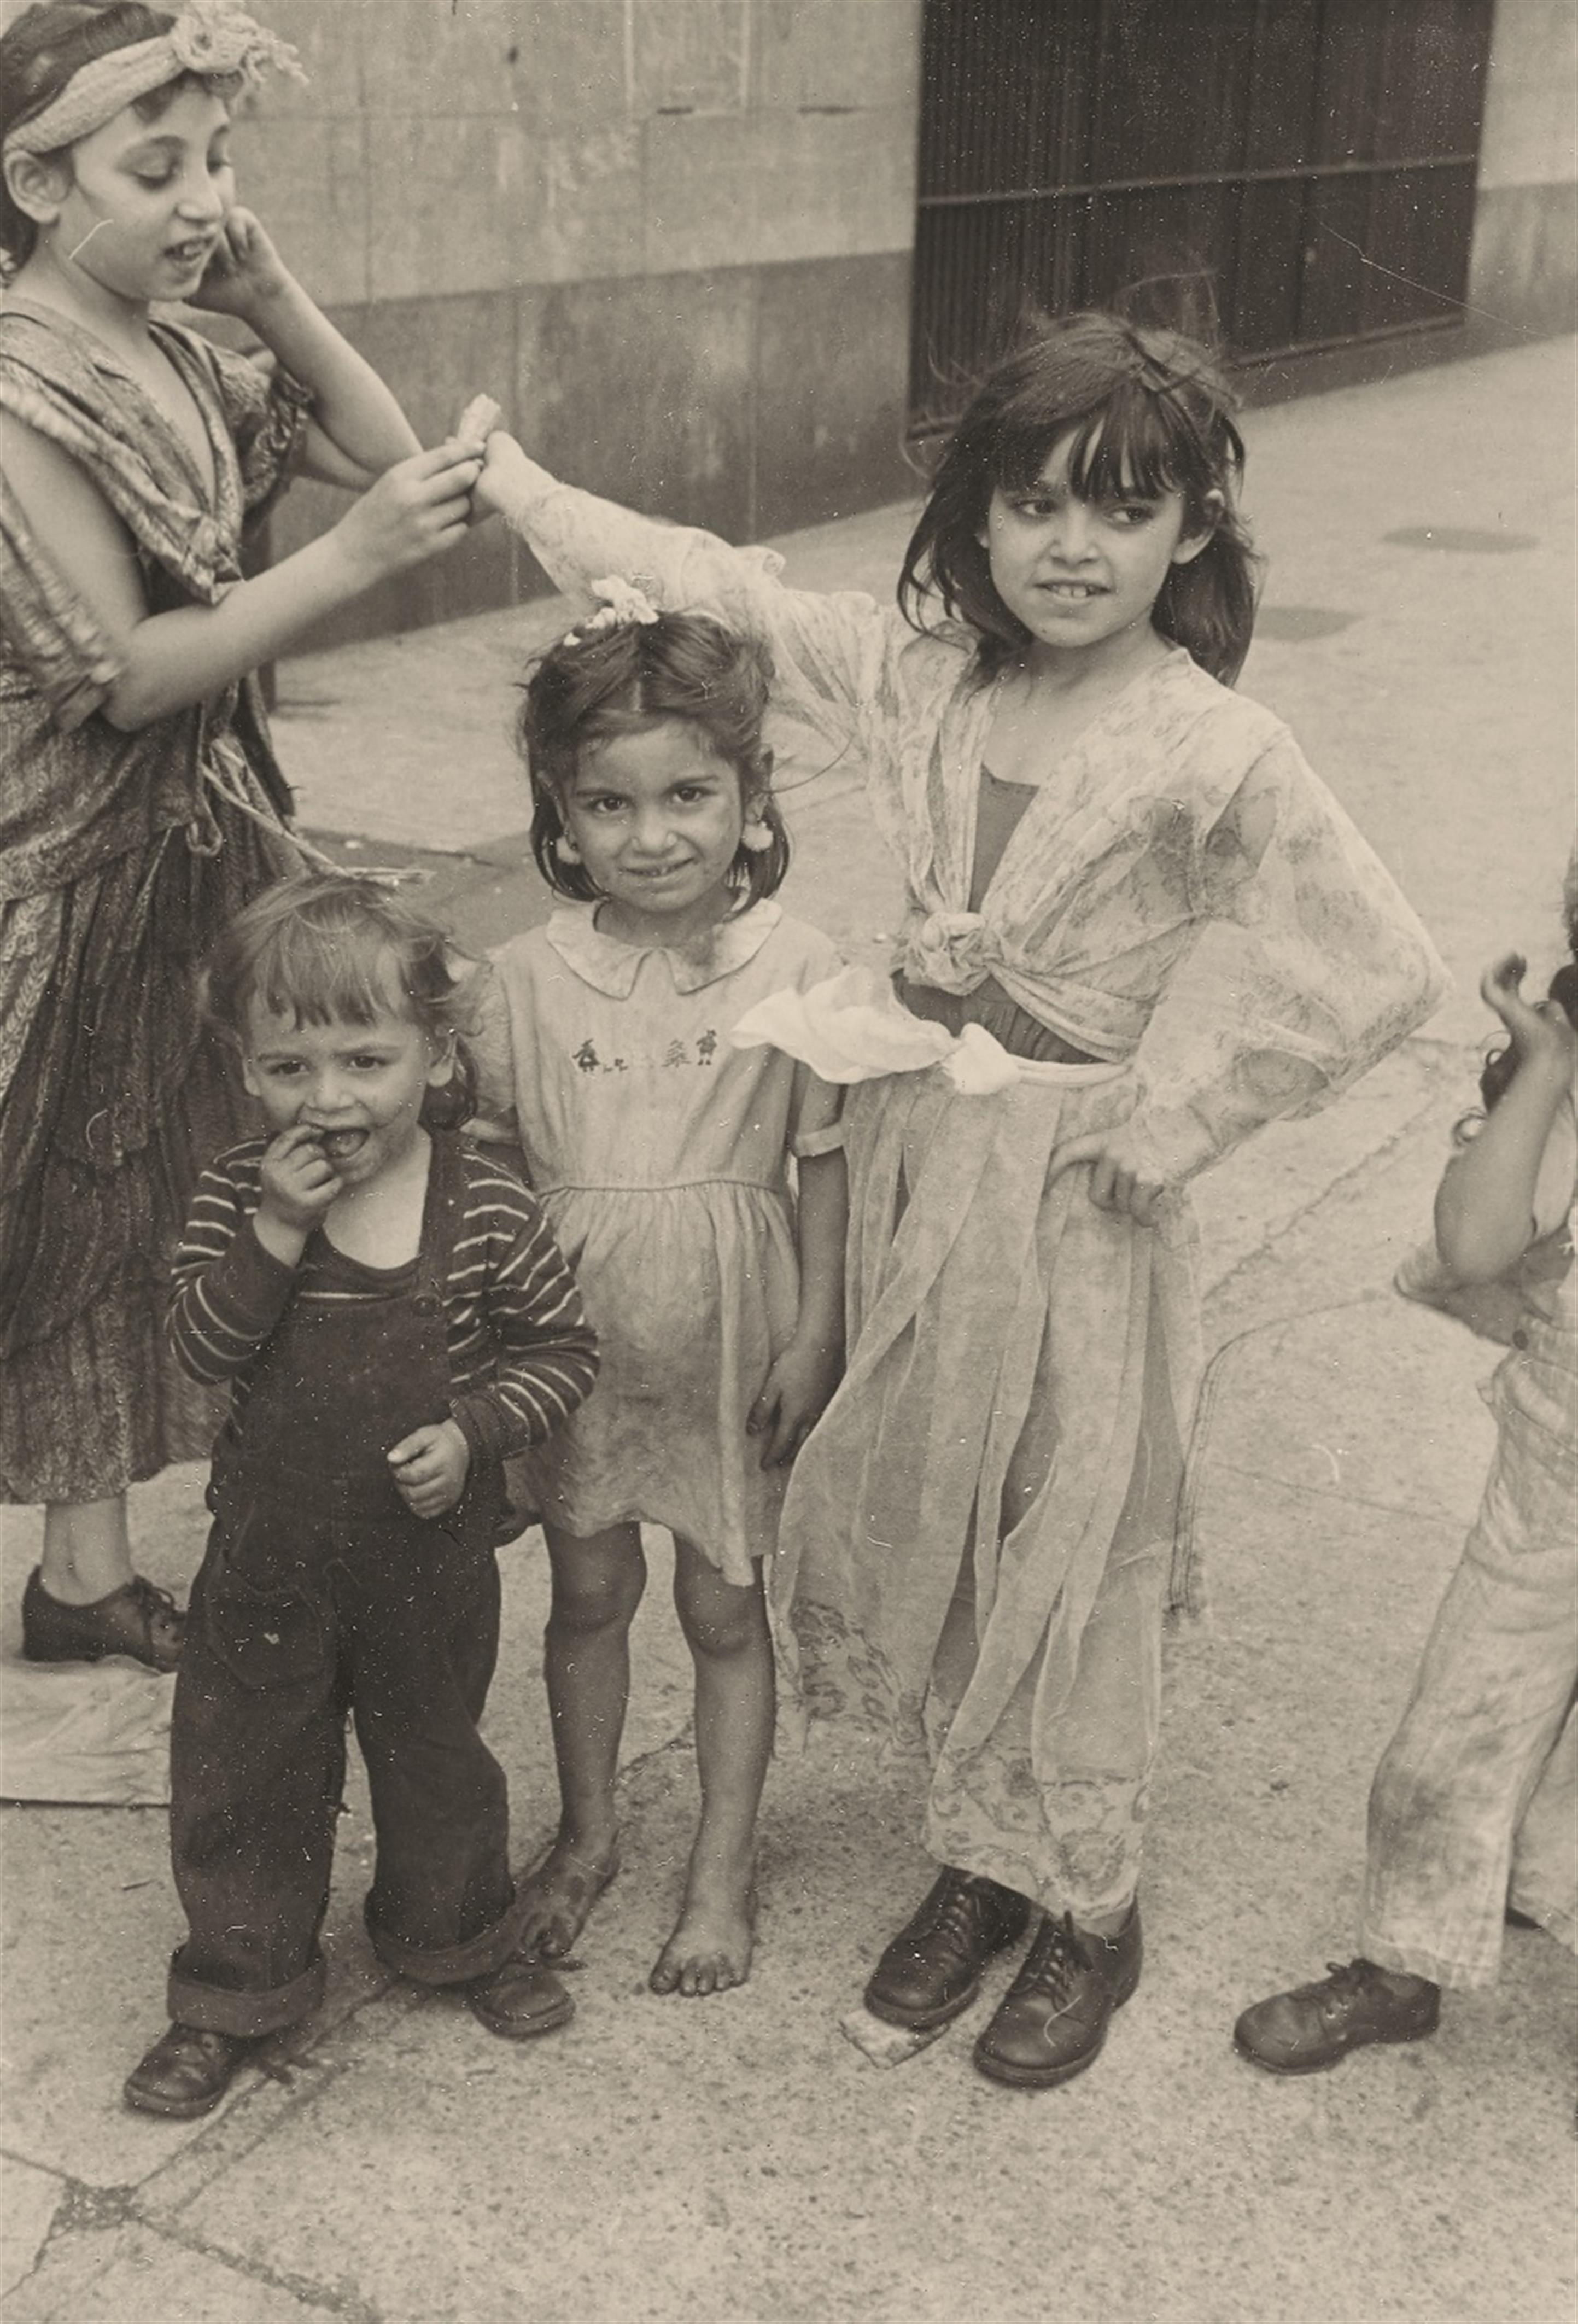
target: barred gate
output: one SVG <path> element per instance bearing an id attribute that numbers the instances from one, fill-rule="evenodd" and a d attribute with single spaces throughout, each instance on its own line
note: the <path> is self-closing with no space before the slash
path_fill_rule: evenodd
<path id="1" fill-rule="evenodd" d="M 1454 323 L 1466 284 L 1492 0 L 926 0 L 910 392 L 911 425 L 923 434 L 957 410 L 968 382 L 1010 337 L 1027 306 L 1054 310 L 1125 299 L 1130 312 L 1211 322 L 1239 357 L 1281 357 Z"/>

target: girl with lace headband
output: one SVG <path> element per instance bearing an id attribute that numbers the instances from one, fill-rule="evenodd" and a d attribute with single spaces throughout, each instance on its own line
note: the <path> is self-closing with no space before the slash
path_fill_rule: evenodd
<path id="1" fill-rule="evenodd" d="M 177 13 L 125 0 L 37 0 L 0 37 L 0 238 L 8 281 L 0 313 L 0 1499 L 46 1503 L 43 1561 L 25 1595 L 23 1653 L 48 1662 L 121 1655 L 164 1670 L 178 1657 L 182 1626 L 170 1599 L 132 1569 L 125 1488 L 202 1448 L 210 1416 L 169 1365 L 161 1328 L 164 1278 L 193 1184 L 193 1159 L 240 1134 L 243 1096 L 195 1017 L 190 971 L 239 905 L 299 861 L 255 676 L 258 666 L 352 596 L 462 538 L 479 447 L 420 450 L 393 397 L 295 282 L 256 217 L 237 207 L 228 146 L 231 99 L 271 69 L 296 71 L 293 53 L 229 0 L 191 0 Z M 333 530 L 266 573 L 243 579 L 243 536 L 297 472 L 361 494 Z M 169 319 L 174 300 L 238 317 L 269 349 L 269 372 Z"/>
<path id="2" fill-rule="evenodd" d="M 629 1628 L 645 1585 L 641 1521 L 675 1534 L 674 1603 L 694 1661 L 700 1815 L 679 1914 L 651 1975 L 655 1991 L 705 1997 L 743 1982 L 752 1957 L 754 1826 L 774 1729 L 774 1665 L 762 1586 L 789 1462 L 834 1388 L 841 1352 L 844 1205 L 838 1093 L 778 1049 L 730 1046 L 737 1019 L 771 992 L 825 982 L 836 962 L 828 939 L 785 916 L 773 899 L 789 860 L 761 735 L 772 665 L 755 637 L 698 614 L 659 611 L 632 580 L 595 582 L 602 604 L 540 659 L 526 689 L 520 730 L 534 795 L 533 853 L 562 904 L 548 923 L 502 945 L 478 1052 L 484 1109 L 517 1127 L 532 1185 L 577 1277 L 603 1352 L 598 1388 L 559 1433 L 525 1459 L 531 1497 L 544 1521 L 553 1582 L 544 1660 L 562 1803 L 557 1840 L 522 1886 L 521 1942 L 550 1959 L 565 1956 L 620 1859 L 614 1778 L 629 1679 Z"/>
<path id="3" fill-rule="evenodd" d="M 991 1959 L 1035 1927 L 1024 1963 L 974 2050 L 983 2074 L 1027 2089 L 1056 2085 L 1091 2064 L 1140 1971 L 1140 1843 L 1158 1732 L 1163 1609 L 1189 1594 L 1173 1557 L 1182 1462 L 1197 1374 L 1197 1309 L 1186 1181 L 1271 1119 L 1320 1107 L 1409 1032 L 1442 992 L 1440 963 L 1393 882 L 1273 715 L 1230 691 L 1253 625 L 1252 562 L 1234 504 L 1242 451 L 1223 371 L 1204 346 L 1094 313 L 1044 326 L 986 379 L 946 448 L 900 576 L 901 609 L 784 588 L 774 557 L 641 519 L 558 484 L 497 434 L 479 485 L 562 582 L 614 564 L 653 572 L 664 604 L 694 605 L 768 639 L 779 711 L 863 763 L 878 823 L 905 866 L 909 896 L 890 989 L 848 979 L 757 1011 L 735 1038 L 768 1038 L 848 1089 L 848 1360 L 843 1382 L 793 1470 L 772 1587 L 799 1633 L 811 1709 L 862 1711 L 930 1753 L 926 1842 L 942 1868 L 928 1898 L 883 1951 L 865 1991 L 877 2016 L 923 2035 L 969 2007 Z M 1140 1056 L 1142 1034 L 1208 927 L 1219 972 Z"/>

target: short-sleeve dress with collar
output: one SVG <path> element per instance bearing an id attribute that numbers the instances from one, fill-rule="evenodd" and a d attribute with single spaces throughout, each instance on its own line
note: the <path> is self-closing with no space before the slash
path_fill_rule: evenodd
<path id="1" fill-rule="evenodd" d="M 119 667 L 108 638 L 51 560 L 0 475 L 0 1499 L 22 1502 L 104 1499 L 176 1459 L 206 1454 L 213 1426 L 208 1404 L 174 1371 L 162 1333 L 170 1263 L 198 1168 L 251 1125 L 240 1083 L 198 1020 L 194 969 L 235 908 L 300 861 L 283 825 L 289 799 L 273 757 L 259 687 L 252 676 L 129 733 L 101 715 Z M 214 458 L 211 493 L 171 425 L 101 342 L 51 310 L 11 295 L 0 306 L 0 413 L 51 440 L 83 467 L 133 538 L 151 611 L 217 603 L 241 576 L 243 536 L 286 483 L 309 407 L 308 391 L 171 322 L 152 328 L 199 410 Z"/>
<path id="2" fill-rule="evenodd" d="M 831 941 L 764 900 L 676 949 L 632 947 L 597 928 L 595 907 L 570 904 L 497 951 L 478 1044 L 485 1110 L 514 1115 L 534 1190 L 577 1278 L 601 1349 L 601 1372 L 591 1398 L 525 1462 L 540 1514 L 576 1537 L 638 1519 L 669 1526 L 741 1585 L 773 1545 L 787 1471 L 763 1469 L 745 1417 L 798 1318 L 798 1277 L 789 1160 L 839 1146 L 839 1094 L 777 1049 L 734 1049 L 728 1037 L 744 1012 L 773 992 L 807 989 L 836 970 Z"/>

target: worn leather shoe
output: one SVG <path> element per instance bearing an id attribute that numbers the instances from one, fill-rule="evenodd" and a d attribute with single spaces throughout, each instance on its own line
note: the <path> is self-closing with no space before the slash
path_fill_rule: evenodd
<path id="1" fill-rule="evenodd" d="M 98 1600 L 75 1606 L 56 1599 L 43 1588 L 41 1568 L 32 1569 L 22 1597 L 23 1653 L 25 1659 L 45 1663 L 78 1661 L 96 1663 L 111 1656 L 127 1656 L 158 1672 L 173 1672 L 179 1663 L 184 1640 L 185 1619 L 170 1595 L 140 1574 Z"/>
<path id="2" fill-rule="evenodd" d="M 886 1947 L 864 1992 L 865 2007 L 882 2021 L 918 2032 L 945 2024 L 968 2006 L 979 1991 L 981 1974 L 992 1955 L 1016 1941 L 1027 1927 L 1031 1907 L 1022 1895 L 992 1880 L 946 1866 L 913 1917 Z"/>
<path id="3" fill-rule="evenodd" d="M 133 2108 L 178 2119 L 195 2118 L 217 2107 L 246 2053 L 257 2045 L 253 2039 L 198 2028 L 176 2021 L 145 2055 L 124 2085 L 125 2101 Z"/>
<path id="4" fill-rule="evenodd" d="M 1241 2053 L 1266 2070 L 1282 2074 L 1312 2071 L 1333 2067 L 1351 2050 L 1371 2043 L 1409 2042 L 1433 2034 L 1439 2022 L 1439 1987 L 1426 1979 L 1409 1978 L 1400 1990 L 1372 1963 L 1361 1957 L 1345 1965 L 1329 1962 L 1326 1978 L 1271 1997 L 1243 2012 L 1234 2026 L 1233 2041 Z"/>
<path id="5" fill-rule="evenodd" d="M 575 2002 L 558 1978 L 540 1960 L 516 1955 L 470 1985 L 466 1997 L 473 2015 L 491 2032 L 505 2039 L 524 2040 L 549 2033 L 567 2024 L 574 2015 Z"/>
<path id="6" fill-rule="evenodd" d="M 973 2062 L 988 2078 L 1022 2088 L 1052 2088 L 1089 2067 L 1103 2047 L 1112 2012 L 1130 1997 L 1139 1983 L 1144 1949 L 1137 1902 L 1119 1931 L 1111 1938 L 1076 1928 L 1070 1914 L 1059 1919 L 1046 1915 L 1024 1961 L 975 2046 Z"/>

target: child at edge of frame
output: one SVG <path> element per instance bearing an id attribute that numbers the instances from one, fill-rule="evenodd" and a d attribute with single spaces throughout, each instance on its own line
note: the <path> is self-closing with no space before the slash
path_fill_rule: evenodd
<path id="1" fill-rule="evenodd" d="M 360 878 L 306 873 L 278 884 L 236 915 L 209 960 L 205 994 L 210 1020 L 235 1047 L 269 1132 L 224 1151 L 201 1176 L 176 1262 L 169 1325 L 179 1360 L 200 1382 L 230 1384 L 230 1412 L 216 1443 L 208 1499 L 213 1519 L 176 1683 L 171 1728 L 171 1859 L 189 1931 L 170 1965 L 169 2025 L 125 2084 L 132 2108 L 186 2119 L 210 2110 L 260 2040 L 302 2022 L 320 2002 L 326 1967 L 319 1949 L 342 1790 L 348 1711 L 368 1773 L 377 1855 L 364 1920 L 380 1961 L 420 1984 L 464 1987 L 471 2012 L 494 2034 L 527 2039 L 567 2023 L 574 2005 L 552 1972 L 519 1951 L 505 1776 L 477 1731 L 497 1654 L 504 1454 L 548 1437 L 590 1392 L 597 1358 L 576 1285 L 535 1200 L 514 1174 L 458 1135 L 475 1086 L 463 1030 L 466 996 L 444 932 L 397 895 Z"/>
<path id="2" fill-rule="evenodd" d="M 1578 857 L 1569 863 L 1564 897 L 1570 958 L 1537 1004 L 1522 997 L 1523 959 L 1509 954 L 1487 968 L 1480 990 L 1509 1037 L 1481 1076 L 1481 1113 L 1464 1118 L 1435 1201 L 1435 1240 L 1398 1271 L 1398 1289 L 1510 1344 L 1484 1393 L 1497 1423 L 1497 1442 L 1481 1506 L 1425 1646 L 1408 1705 L 1372 1779 L 1360 1955 L 1314 1983 L 1265 1998 L 1239 2015 L 1233 2038 L 1240 2053 L 1269 2071 L 1291 2075 L 1333 2067 L 1356 2047 L 1419 2040 L 1438 2028 L 1441 1989 L 1486 1988 L 1498 1979 L 1506 1927 L 1538 1927 L 1578 1951 L 1578 1270 L 1573 1255 L 1578 1202 Z"/>

